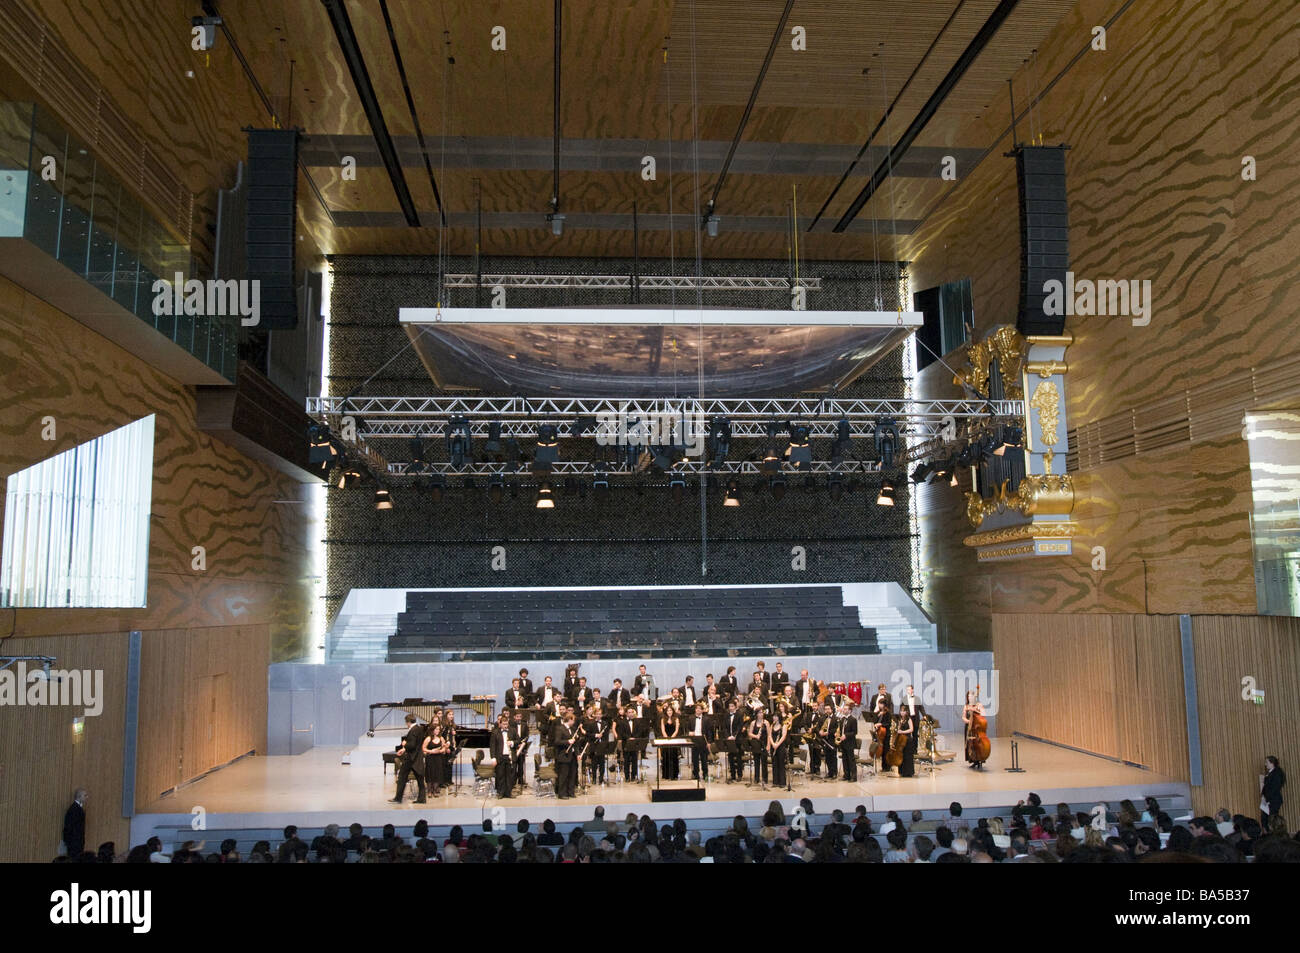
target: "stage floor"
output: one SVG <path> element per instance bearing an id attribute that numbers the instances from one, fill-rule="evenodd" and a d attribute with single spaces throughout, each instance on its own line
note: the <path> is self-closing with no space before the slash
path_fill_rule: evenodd
<path id="1" fill-rule="evenodd" d="M 961 759 L 941 764 L 932 772 L 920 762 L 915 778 L 870 777 L 859 771 L 859 782 L 813 780 L 797 782 L 791 790 L 712 781 L 706 787 L 706 801 L 650 803 L 650 784 L 617 782 L 589 789 L 574 799 L 537 798 L 532 792 L 505 800 L 473 795 L 472 768 L 464 763 L 460 795 L 445 794 L 418 806 L 408 799 L 401 805 L 389 803 L 396 785 L 393 771 L 382 772 L 381 746 L 319 747 L 297 756 L 248 757 L 148 804 L 132 823 L 132 843 L 141 842 L 157 827 L 190 826 L 196 808 L 202 808 L 209 828 L 258 827 L 277 828 L 292 823 L 305 827 L 352 823 L 409 825 L 421 817 L 433 824 L 478 824 L 501 806 L 510 825 L 521 817 L 537 822 L 548 817 L 560 822 L 589 820 L 594 806 L 604 805 L 609 819 L 620 820 L 629 812 L 660 817 L 714 818 L 741 814 L 756 820 L 774 799 L 791 808 L 803 797 L 812 799 L 817 814 L 864 805 L 872 812 L 945 809 L 955 799 L 968 808 L 1011 806 L 1034 790 L 1045 804 L 1137 800 L 1147 795 L 1189 798 L 1188 784 L 1143 769 L 1048 744 L 1018 738 L 1021 773 L 1010 773 L 1010 738 L 993 739 L 990 760 L 982 770 L 970 769 Z M 647 760 L 648 774 L 653 779 L 654 765 Z M 352 764 L 340 763 L 351 752 Z"/>

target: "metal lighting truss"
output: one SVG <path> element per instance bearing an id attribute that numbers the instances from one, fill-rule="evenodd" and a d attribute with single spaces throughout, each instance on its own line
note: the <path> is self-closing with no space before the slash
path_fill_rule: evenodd
<path id="1" fill-rule="evenodd" d="M 599 473 L 612 478 L 631 476 L 634 472 L 645 472 L 657 478 L 692 475 L 743 476 L 776 476 L 777 472 L 764 469 L 760 461 L 727 460 L 716 464 L 704 459 L 676 463 L 661 474 L 649 470 L 637 471 L 615 462 L 572 460 L 558 461 L 536 471 L 530 463 L 468 461 L 460 469 L 447 462 L 428 462 L 417 465 L 407 462 L 388 463 L 387 473 L 397 476 L 430 476 L 434 475 L 475 477 L 522 476 L 543 480 L 567 476 L 594 476 Z M 838 474 L 875 474 L 881 471 L 880 461 L 846 460 L 839 463 L 828 461 L 814 461 L 808 469 L 796 469 L 784 464 L 778 472 L 789 477 Z"/>
<path id="2" fill-rule="evenodd" d="M 555 275 L 533 274 L 487 274 L 481 275 L 454 273 L 445 276 L 444 285 L 448 288 L 466 288 L 502 286 L 508 288 L 624 290 L 632 287 L 632 275 Z M 701 278 L 693 276 L 640 275 L 636 279 L 637 288 L 648 291 L 658 290 L 755 291 L 789 291 L 793 284 L 788 278 L 771 277 L 707 276 Z M 800 277 L 799 286 L 812 291 L 821 290 L 821 277 Z"/>

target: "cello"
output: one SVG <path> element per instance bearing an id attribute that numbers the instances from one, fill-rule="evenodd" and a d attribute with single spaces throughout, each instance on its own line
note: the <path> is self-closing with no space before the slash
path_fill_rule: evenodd
<path id="1" fill-rule="evenodd" d="M 978 700 L 979 696 L 979 686 L 977 686 L 975 704 L 969 707 L 969 726 L 966 747 L 966 759 L 978 768 L 989 758 L 991 746 L 987 733 L 988 724 Z"/>
<path id="2" fill-rule="evenodd" d="M 892 726 L 893 730 L 890 748 L 884 759 L 889 768 L 898 768 L 903 762 L 905 749 L 909 739 L 909 735 L 903 734 L 898 731 L 900 716 L 894 716 Z"/>

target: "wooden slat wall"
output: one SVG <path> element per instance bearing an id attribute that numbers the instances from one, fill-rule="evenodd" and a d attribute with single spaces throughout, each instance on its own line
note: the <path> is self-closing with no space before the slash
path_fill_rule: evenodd
<path id="1" fill-rule="evenodd" d="M 1213 391 L 1213 401 L 1191 401 L 1191 440 L 1078 471 L 1074 476 L 1081 534 L 1072 557 L 979 566 L 961 538 L 970 533 L 956 491 L 931 487 L 922 499 L 923 568 L 935 571 L 922 598 L 953 648 L 984 648 L 990 635 L 989 612 L 1054 612 L 1254 614 L 1256 602 L 1248 518 L 1251 502 L 1249 455 L 1240 434 L 1212 426 L 1204 441 L 1197 420 L 1252 400 L 1250 371 L 1300 354 L 1300 300 L 1292 292 L 1300 223 L 1282 210 L 1300 204 L 1300 115 L 1279 107 L 1300 77 L 1300 53 L 1281 39 L 1300 28 L 1300 8 L 1257 0 L 1231 0 L 1211 5 L 1182 1 L 1132 4 L 1108 31 L 1108 50 L 1084 55 L 1046 96 L 1033 115 L 1046 144 L 1067 143 L 1071 268 L 1081 278 L 1151 279 L 1155 310 L 1147 328 L 1121 318 L 1071 318 L 1067 397 L 1070 428 L 1126 414 L 1149 425 L 1148 407 L 1172 395 Z M 1006 138 L 959 184 L 912 239 L 912 288 L 970 277 L 978 329 L 1015 320 L 1020 275 L 1015 162 L 1000 155 L 1010 143 Z M 1040 88 L 1121 6 L 1121 0 L 1081 0 L 1039 49 Z M 926 397 L 952 396 L 951 373 L 937 362 L 922 373 L 917 392 Z M 1243 154 L 1268 165 L 1255 183 L 1241 180 Z M 981 120 L 991 132 L 1010 124 L 1005 101 Z M 1092 547 L 1105 546 L 1107 569 L 1092 571 Z M 1212 389 L 1220 380 L 1237 382 L 1229 394 Z M 1027 88 L 1023 70 L 1015 88 Z"/>
<path id="2" fill-rule="evenodd" d="M 1100 754 L 1139 763 L 1161 774 L 1187 780 L 1188 754 L 1177 617 L 1097 614 L 994 614 L 993 619 L 993 649 L 1001 696 L 996 727 L 1003 736 L 1017 731 Z"/>
<path id="3" fill-rule="evenodd" d="M 1199 718 L 1205 784 L 1193 792 L 1197 813 L 1209 814 L 1221 807 L 1253 817 L 1258 817 L 1259 781 L 1265 755 L 1276 755 L 1289 776 L 1282 813 L 1293 831 L 1300 813 L 1300 791 L 1294 778 L 1300 775 L 1300 718 L 1300 618 L 1210 616 L 1193 618 Z M 1265 697 L 1262 707 L 1242 699 L 1242 677 L 1252 676 Z"/>

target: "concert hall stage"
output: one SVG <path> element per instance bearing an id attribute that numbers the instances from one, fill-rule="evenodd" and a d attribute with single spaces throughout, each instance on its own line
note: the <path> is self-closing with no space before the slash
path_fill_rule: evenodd
<path id="1" fill-rule="evenodd" d="M 423 817 L 432 825 L 460 824 L 475 829 L 499 806 L 505 809 L 504 821 L 512 831 L 519 818 L 527 818 L 535 829 L 548 817 L 564 828 L 591 818 L 595 805 L 604 805 L 606 818 L 621 822 L 627 813 L 649 814 L 656 819 L 727 818 L 742 813 L 754 824 L 774 799 L 790 810 L 804 797 L 810 798 L 819 817 L 837 807 L 849 811 L 861 803 L 871 812 L 944 811 L 954 799 L 970 810 L 1006 808 L 1034 790 L 1049 807 L 1061 801 L 1079 805 L 1141 798 L 1150 794 L 1189 804 L 1188 784 L 1136 767 L 1050 744 L 1017 738 L 1022 773 L 1010 773 L 1011 738 L 994 738 L 989 762 L 979 771 L 967 767 L 960 755 L 931 772 L 920 762 L 914 779 L 872 778 L 860 771 L 858 783 L 800 780 L 792 790 L 710 782 L 705 801 L 651 803 L 649 784 L 615 782 L 565 801 L 534 796 L 530 780 L 530 794 L 506 800 L 473 796 L 472 767 L 463 763 L 461 794 L 432 799 L 426 804 L 390 804 L 396 782 L 392 770 L 382 771 L 381 746 L 319 746 L 297 756 L 247 757 L 151 803 L 132 820 L 131 843 L 141 843 L 157 830 L 164 843 L 205 836 L 191 827 L 197 808 L 202 808 L 206 830 L 279 829 L 291 822 L 305 829 L 357 822 L 369 829 L 388 823 L 407 827 Z M 647 776 L 654 777 L 653 761 L 646 759 Z M 351 764 L 341 763 L 351 753 Z"/>

